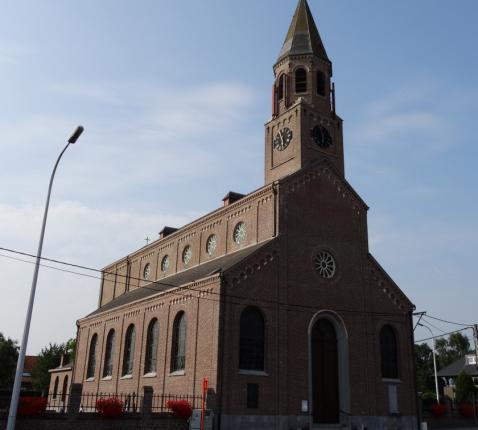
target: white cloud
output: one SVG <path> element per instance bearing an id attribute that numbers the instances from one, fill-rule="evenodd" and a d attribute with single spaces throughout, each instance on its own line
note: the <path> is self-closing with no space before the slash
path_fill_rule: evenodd
<path id="1" fill-rule="evenodd" d="M 147 233 L 151 239 L 157 238 L 157 232 L 165 225 L 175 225 L 180 226 L 190 221 L 188 217 L 163 214 L 151 214 L 132 211 L 115 211 L 95 209 L 76 202 L 65 202 L 52 206 L 48 219 L 43 256 L 101 269 L 104 266 L 145 245 L 144 238 Z M 60 342 L 75 335 L 75 321 L 96 308 L 100 283 L 99 279 L 93 279 L 42 267 L 40 271 L 29 352 L 37 352 L 50 341 Z M 0 304 L 0 329 L 11 337 L 20 338 L 24 315 L 26 308 L 34 265 L 9 259 L 4 256 L 34 261 L 29 258 L 9 253 L 5 251 L 0 251 L 0 271 L 2 275 L 2 300 Z M 0 205 L 0 246 L 25 251 L 35 255 L 43 208 L 30 206 L 17 207 L 9 205 Z M 95 276 L 100 276 L 94 273 L 52 263 L 44 262 L 46 264 Z"/>

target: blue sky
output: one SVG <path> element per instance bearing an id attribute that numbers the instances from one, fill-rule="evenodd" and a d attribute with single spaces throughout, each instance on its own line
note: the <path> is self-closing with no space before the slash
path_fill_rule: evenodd
<path id="1" fill-rule="evenodd" d="M 147 1 L 3 1 L 0 20 L 0 246 L 35 252 L 47 184 L 52 165 L 65 140 L 79 122 L 87 128 L 78 145 L 68 150 L 58 172 L 43 255 L 99 268 L 143 245 L 145 237 L 156 238 L 163 225 L 181 225 L 217 207 L 226 191 L 250 192 L 263 184 L 263 125 L 270 117 L 272 70 L 297 1 L 247 0 L 236 2 L 222 0 Z M 477 161 L 478 59 L 476 52 L 478 5 L 475 0 L 367 1 L 309 0 L 334 69 L 338 114 L 344 119 L 346 177 L 369 205 L 370 250 L 421 311 L 461 322 L 476 322 L 477 291 L 475 269 L 478 242 Z M 76 335 L 75 320 L 96 308 L 99 281 L 45 268 L 41 270 L 29 352 L 36 352 L 50 341 L 60 342 Z M 1 285 L 0 332 L 20 339 L 33 266 L 0 256 Z M 418 328 L 417 338 L 429 336 Z M 447 332 L 453 326 L 436 325 Z"/>

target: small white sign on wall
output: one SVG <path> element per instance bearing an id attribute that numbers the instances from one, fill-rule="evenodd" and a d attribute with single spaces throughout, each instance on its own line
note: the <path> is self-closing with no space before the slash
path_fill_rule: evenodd
<path id="1" fill-rule="evenodd" d="M 306 413 L 308 412 L 308 400 L 302 400 L 301 405 L 301 412 Z"/>

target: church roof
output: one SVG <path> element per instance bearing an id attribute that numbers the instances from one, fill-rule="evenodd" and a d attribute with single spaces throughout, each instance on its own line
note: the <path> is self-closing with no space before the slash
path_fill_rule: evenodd
<path id="1" fill-rule="evenodd" d="M 198 280 L 203 279 L 218 273 L 222 273 L 238 264 L 260 249 L 264 247 L 274 239 L 251 246 L 239 251 L 226 255 L 176 274 L 166 277 L 158 281 L 131 291 L 126 293 L 107 303 L 90 314 L 86 318 L 108 311 L 127 304 L 147 298 L 151 296 Z"/>
<path id="2" fill-rule="evenodd" d="M 306 0 L 299 0 L 297 7 L 282 48 L 279 54 L 278 61 L 282 60 L 285 56 L 292 55 L 296 55 L 313 54 L 328 61 L 329 60 L 308 4 Z"/>

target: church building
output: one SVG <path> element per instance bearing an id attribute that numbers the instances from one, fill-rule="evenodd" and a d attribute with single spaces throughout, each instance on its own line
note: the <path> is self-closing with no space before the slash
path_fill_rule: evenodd
<path id="1" fill-rule="evenodd" d="M 83 393 L 138 393 L 151 386 L 155 394 L 200 395 L 204 378 L 208 378 L 216 429 L 389 429 L 417 429 L 417 411 L 413 356 L 413 305 L 368 250 L 367 205 L 344 177 L 343 122 L 336 112 L 332 66 L 306 0 L 300 0 L 273 70 L 272 114 L 265 126 L 264 186 L 246 195 L 229 192 L 216 210 L 180 228 L 163 227 L 159 239 L 104 267 L 98 309 L 78 321 L 77 349 L 72 382 L 83 386 Z"/>

